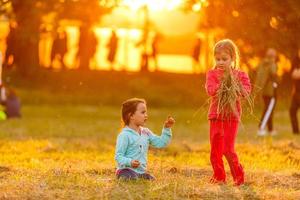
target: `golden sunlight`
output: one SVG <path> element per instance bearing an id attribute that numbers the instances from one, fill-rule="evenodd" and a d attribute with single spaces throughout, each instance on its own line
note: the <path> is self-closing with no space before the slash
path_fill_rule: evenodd
<path id="1" fill-rule="evenodd" d="M 183 0 L 163 0 L 165 1 L 157 0 L 123 0 L 121 4 L 122 6 L 126 6 L 130 8 L 131 10 L 135 10 L 135 11 L 143 7 L 143 6 L 147 6 L 151 11 L 172 10 L 173 10 L 181 6 L 183 2 L 181 1 Z"/>

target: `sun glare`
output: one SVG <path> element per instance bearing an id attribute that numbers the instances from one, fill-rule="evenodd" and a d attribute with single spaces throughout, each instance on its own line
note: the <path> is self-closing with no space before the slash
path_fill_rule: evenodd
<path id="1" fill-rule="evenodd" d="M 172 10 L 173 10 L 181 6 L 183 2 L 182 1 L 182 0 L 142 0 L 123 0 L 121 4 L 121 5 L 129 7 L 132 10 L 137 10 L 144 6 L 146 6 L 152 11 Z"/>

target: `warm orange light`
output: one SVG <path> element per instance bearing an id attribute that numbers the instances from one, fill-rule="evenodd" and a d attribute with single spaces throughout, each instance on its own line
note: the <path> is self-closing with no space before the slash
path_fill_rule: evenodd
<path id="1" fill-rule="evenodd" d="M 143 7 L 143 6 L 147 6 L 151 11 L 172 10 L 173 10 L 181 6 L 183 2 L 182 0 L 142 0 L 123 0 L 121 3 L 122 6 L 126 6 L 130 8 L 131 10 L 135 10 L 135 11 Z"/>
<path id="2" fill-rule="evenodd" d="M 239 12 L 235 10 L 233 12 L 232 10 L 232 14 L 234 17 L 238 17 L 239 16 Z"/>
<path id="3" fill-rule="evenodd" d="M 192 8 L 194 12 L 197 12 L 201 10 L 202 5 L 199 3 L 195 4 L 194 4 Z"/>
<path id="4" fill-rule="evenodd" d="M 277 17 L 272 17 L 270 21 L 270 25 L 272 28 L 277 29 L 279 24 L 277 19 L 275 18 Z"/>
<path id="5" fill-rule="evenodd" d="M 277 74 L 280 76 L 281 76 L 286 72 L 290 71 L 291 67 L 291 63 L 289 59 L 285 56 L 283 54 L 279 54 L 278 57 L 279 57 L 279 61 L 277 62 L 278 68 Z M 249 59 L 248 63 L 249 63 L 251 68 L 254 69 L 256 69 L 259 64 L 261 61 L 262 60 L 258 57 L 254 57 L 250 59 Z"/>
<path id="6" fill-rule="evenodd" d="M 283 54 L 279 54 L 278 70 L 278 75 L 280 76 L 286 72 L 290 71 L 291 67 L 291 61 L 285 56 Z"/>
<path id="7" fill-rule="evenodd" d="M 258 57 L 256 56 L 254 57 L 249 59 L 248 63 L 250 64 L 251 69 L 256 69 L 259 64 L 261 61 L 262 60 Z"/>

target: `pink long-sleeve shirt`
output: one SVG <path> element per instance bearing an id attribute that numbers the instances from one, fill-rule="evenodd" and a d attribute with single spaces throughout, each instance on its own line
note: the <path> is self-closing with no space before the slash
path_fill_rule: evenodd
<path id="1" fill-rule="evenodd" d="M 208 117 L 209 120 L 214 119 L 219 119 L 224 120 L 224 116 L 220 114 L 218 114 L 218 103 L 217 92 L 220 86 L 220 79 L 222 78 L 224 71 L 223 69 L 217 69 L 212 69 L 207 72 L 206 81 L 205 87 L 208 94 L 211 98 L 209 110 Z M 247 74 L 244 72 L 237 70 L 233 69 L 233 72 L 237 77 L 240 82 L 246 93 L 246 94 L 250 94 L 251 90 L 251 85 L 250 80 Z M 233 114 L 229 115 L 230 119 L 235 120 L 240 120 L 241 114 L 242 109 L 241 108 L 240 98 L 239 97 L 236 103 L 237 109 L 237 115 Z"/>

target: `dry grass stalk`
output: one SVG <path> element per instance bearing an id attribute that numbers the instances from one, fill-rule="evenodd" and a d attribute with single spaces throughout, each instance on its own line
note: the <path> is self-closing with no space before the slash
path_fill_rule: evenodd
<path id="1" fill-rule="evenodd" d="M 238 100 L 242 97 L 245 98 L 246 101 L 250 111 L 252 114 L 253 102 L 249 92 L 247 92 L 238 78 L 236 74 L 235 75 L 231 69 L 225 69 L 224 73 L 221 79 L 221 84 L 217 92 L 218 106 L 217 111 L 218 115 L 222 116 L 222 118 L 225 118 L 238 117 L 239 114 L 237 108 L 236 104 Z"/>

